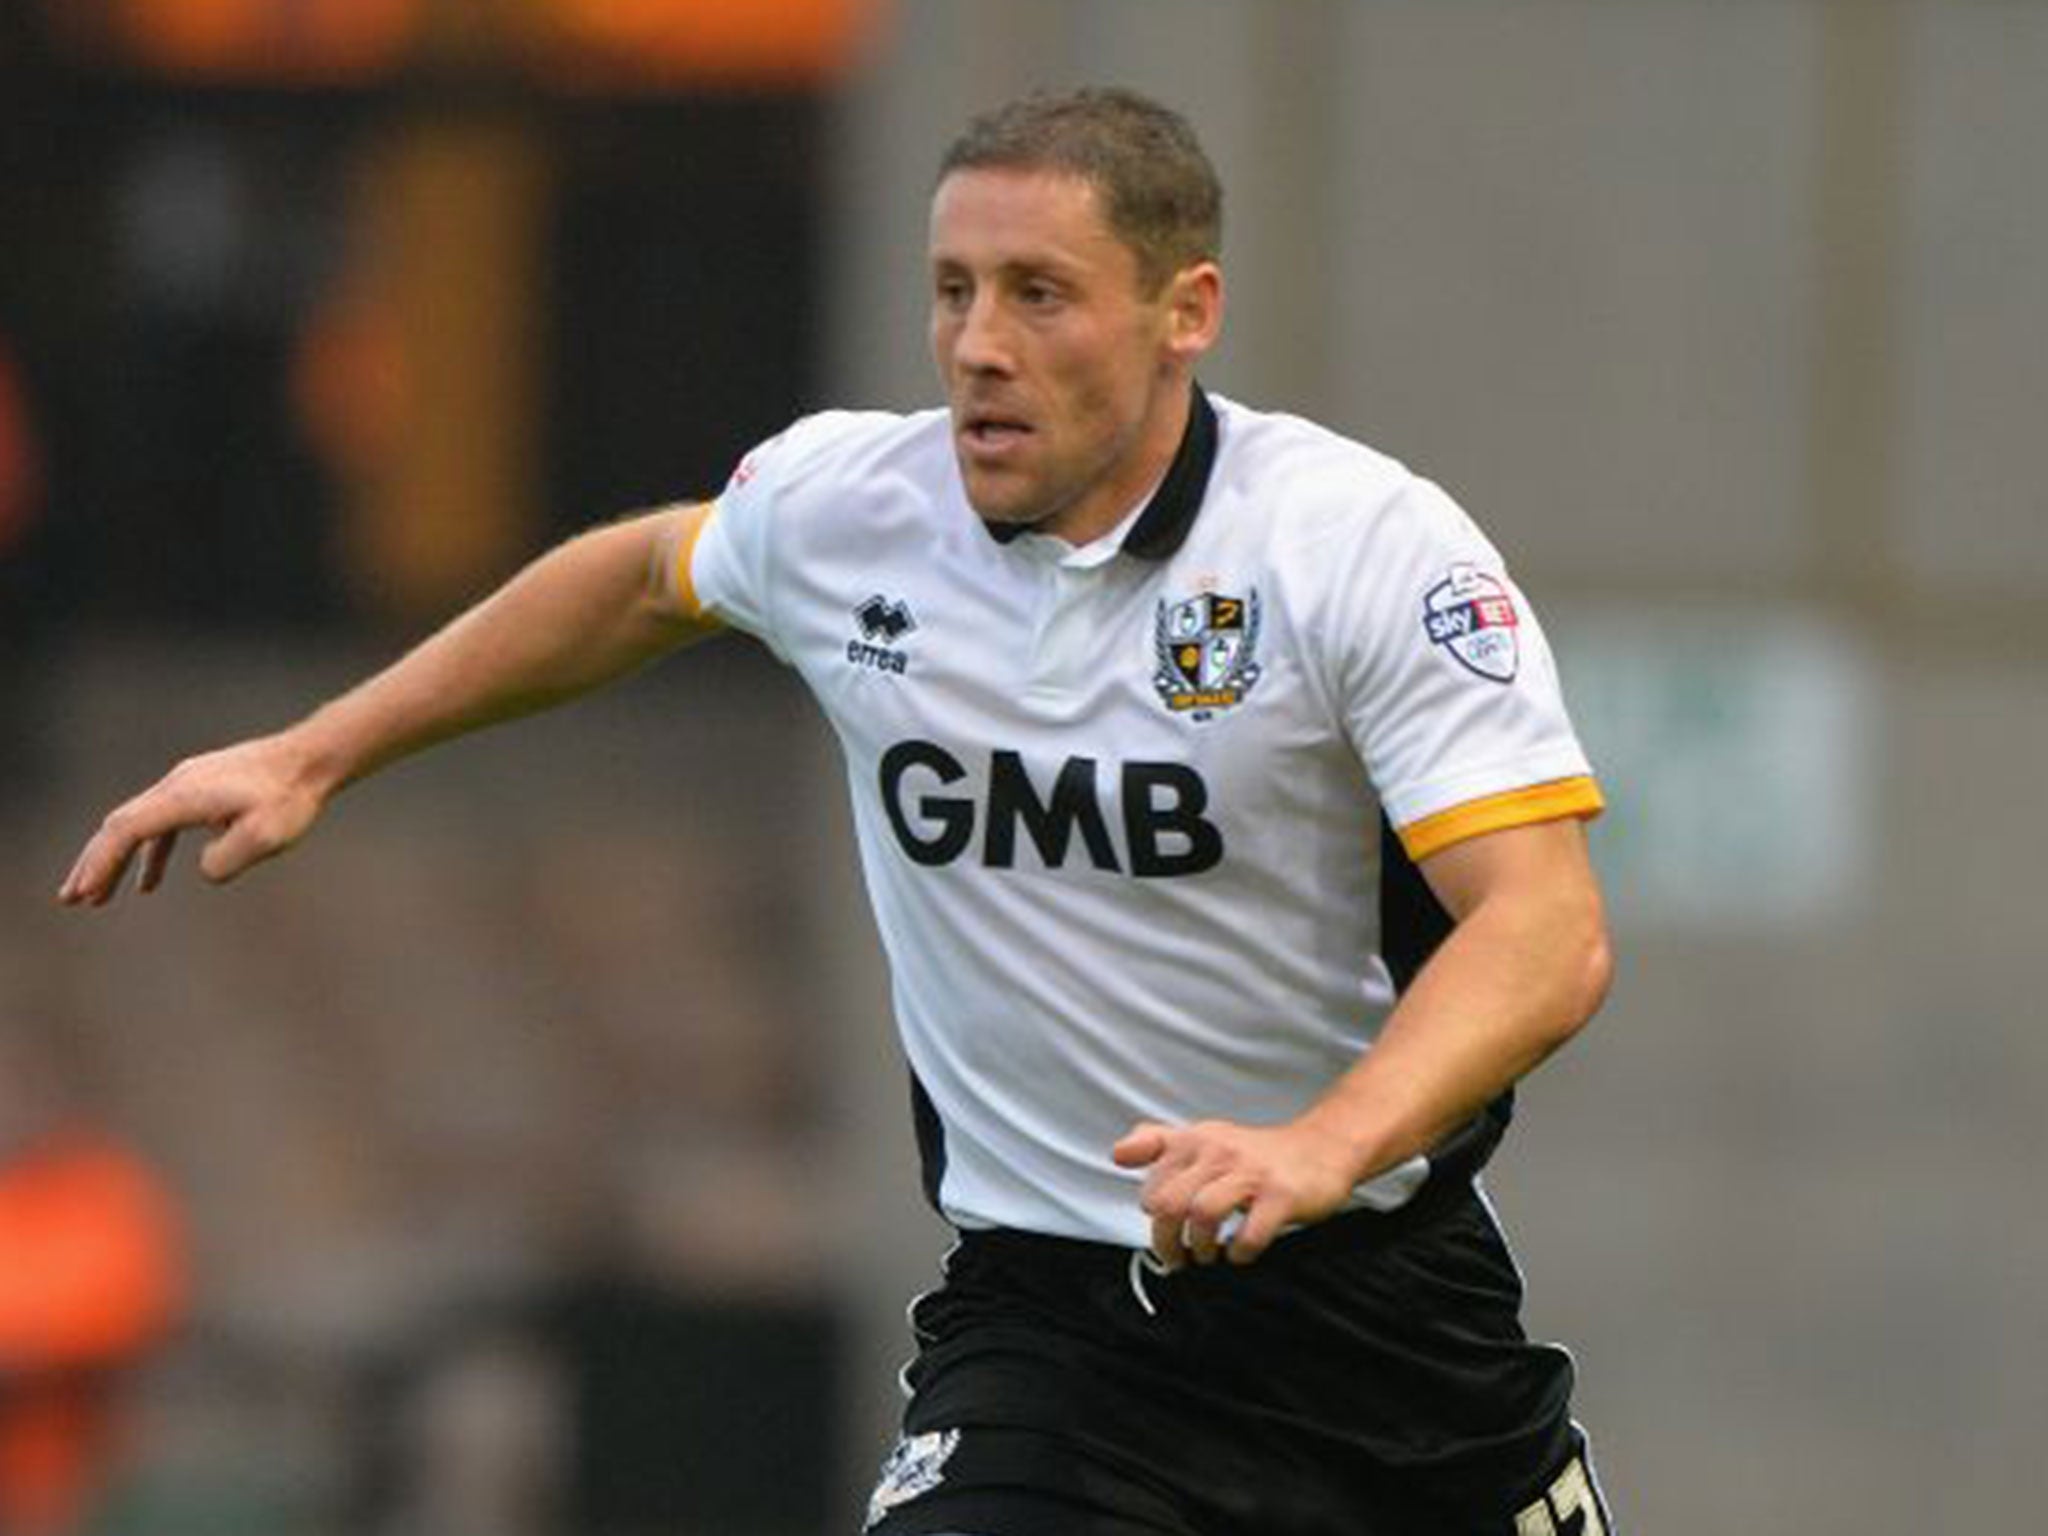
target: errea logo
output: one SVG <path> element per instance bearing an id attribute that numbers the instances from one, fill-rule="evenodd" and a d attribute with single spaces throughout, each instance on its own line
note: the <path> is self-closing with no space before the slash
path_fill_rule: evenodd
<path id="1" fill-rule="evenodd" d="M 909 659 L 906 652 L 892 647 L 917 629 L 917 624 L 907 604 L 899 599 L 891 599 L 877 592 L 853 608 L 852 615 L 860 631 L 861 638 L 847 642 L 846 656 L 849 663 L 899 675 L 907 672 Z"/>
<path id="2" fill-rule="evenodd" d="M 906 604 L 900 600 L 891 600 L 879 593 L 869 597 L 853 610 L 865 638 L 871 641 L 878 639 L 894 642 L 915 629 L 916 623 Z"/>

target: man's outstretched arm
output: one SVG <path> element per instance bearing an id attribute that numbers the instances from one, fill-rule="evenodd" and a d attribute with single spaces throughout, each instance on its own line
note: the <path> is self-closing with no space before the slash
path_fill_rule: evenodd
<path id="1" fill-rule="evenodd" d="M 113 810 L 83 849 L 57 895 L 67 905 L 102 905 L 112 898 L 137 854 L 142 858 L 140 889 L 153 890 L 160 881 L 181 830 L 205 827 L 213 833 L 198 862 L 206 878 L 222 882 L 295 843 L 339 790 L 392 762 L 443 740 L 551 706 L 583 694 L 718 628 L 695 609 L 679 571 L 709 507 L 666 508 L 595 529 L 560 544 L 385 670 L 285 730 L 183 761 L 155 785 Z"/>

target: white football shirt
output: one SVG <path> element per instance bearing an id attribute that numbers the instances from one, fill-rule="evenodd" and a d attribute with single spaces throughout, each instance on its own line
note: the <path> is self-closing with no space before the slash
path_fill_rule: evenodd
<path id="1" fill-rule="evenodd" d="M 803 676 L 844 748 L 863 869 L 890 964 L 896 1015 L 913 1079 L 927 1191 L 950 1221 L 1144 1246 L 1138 1175 L 1115 1167 L 1109 1149 L 1137 1120 L 1280 1122 L 1300 1112 L 1369 1048 L 1403 984 L 1447 925 L 1409 861 L 1488 829 L 1597 812 L 1601 799 L 1569 724 L 1542 631 L 1494 549 L 1446 493 L 1389 458 L 1297 418 L 1256 412 L 1197 389 L 1190 427 L 1167 479 L 1115 532 L 1082 548 L 1036 533 L 1000 537 L 966 503 L 945 414 L 828 413 L 801 420 L 742 462 L 677 573 L 685 598 L 711 617 L 757 636 Z M 1356 1203 L 1388 1210 L 1409 1200 L 1434 1167 L 1420 1157 L 1360 1189 Z M 1445 1155 L 1480 1162 L 1497 1138 L 1504 1110 Z"/>

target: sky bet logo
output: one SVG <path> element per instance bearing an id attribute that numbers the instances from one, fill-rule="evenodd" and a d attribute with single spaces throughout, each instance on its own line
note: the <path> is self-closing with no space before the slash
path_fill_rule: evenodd
<path id="1" fill-rule="evenodd" d="M 908 671 L 908 654 L 891 647 L 918 627 L 906 604 L 876 593 L 852 609 L 863 638 L 847 642 L 846 656 L 850 663 L 900 675 Z"/>
<path id="2" fill-rule="evenodd" d="M 1209 790 L 1198 772 L 1186 764 L 1136 761 L 1110 767 L 1111 812 L 1104 809 L 1104 773 L 1094 758 L 1070 757 L 1061 764 L 1048 789 L 1043 791 L 1017 751 L 993 750 L 977 787 L 961 759 L 933 742 L 911 739 L 891 745 L 879 760 L 879 787 L 883 805 L 899 846 L 916 865 L 939 868 L 969 856 L 979 838 L 978 862 L 992 870 L 1018 866 L 1020 842 L 1028 840 L 1045 870 L 1064 868 L 1080 844 L 1086 863 L 1101 871 L 1150 878 L 1196 875 L 1217 865 L 1225 853 L 1221 830 L 1205 816 Z M 1122 836 L 1112 833 L 1112 814 Z"/>
<path id="3" fill-rule="evenodd" d="M 1425 594 L 1423 619 L 1426 636 L 1473 674 L 1501 684 L 1513 681 L 1519 666 L 1518 615 L 1512 595 L 1500 580 L 1468 563 L 1458 563 Z"/>

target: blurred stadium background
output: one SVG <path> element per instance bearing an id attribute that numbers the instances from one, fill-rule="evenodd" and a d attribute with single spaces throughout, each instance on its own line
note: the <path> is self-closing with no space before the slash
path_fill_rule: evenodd
<path id="1" fill-rule="evenodd" d="M 2033 1530 L 2048 1409 L 2047 1014 L 2039 982 L 2048 754 L 2048 492 L 2039 462 L 2048 378 L 2048 4 L 1936 0 L 15 0 L 0 9 L 0 1030 L 69 1104 L 149 1159 L 185 1214 L 192 1290 L 182 1326 L 124 1383 L 122 1437 L 95 1531 L 288 1536 L 797 1536 L 850 1529 L 890 1419 L 904 1299 L 930 1277 L 940 1235 L 916 1204 L 902 1085 L 827 740 L 786 677 L 742 641 L 711 648 L 568 712 L 403 768 L 346 800 L 310 847 L 232 889 L 60 916 L 50 894 L 97 813 L 181 754 L 288 719 L 576 525 L 717 485 L 736 454 L 804 408 L 929 402 L 920 253 L 931 164 L 968 111 L 1031 85 L 1117 79 L 1162 93 L 1197 120 L 1228 183 L 1232 328 L 1211 385 L 1329 420 L 1426 468 L 1479 512 L 1542 605 L 1614 806 L 1597 831 L 1624 962 L 1604 1023 L 1535 1082 L 1493 1180 L 1531 1276 L 1534 1326 L 1570 1340 L 1624 1525 L 1663 1536 Z"/>

